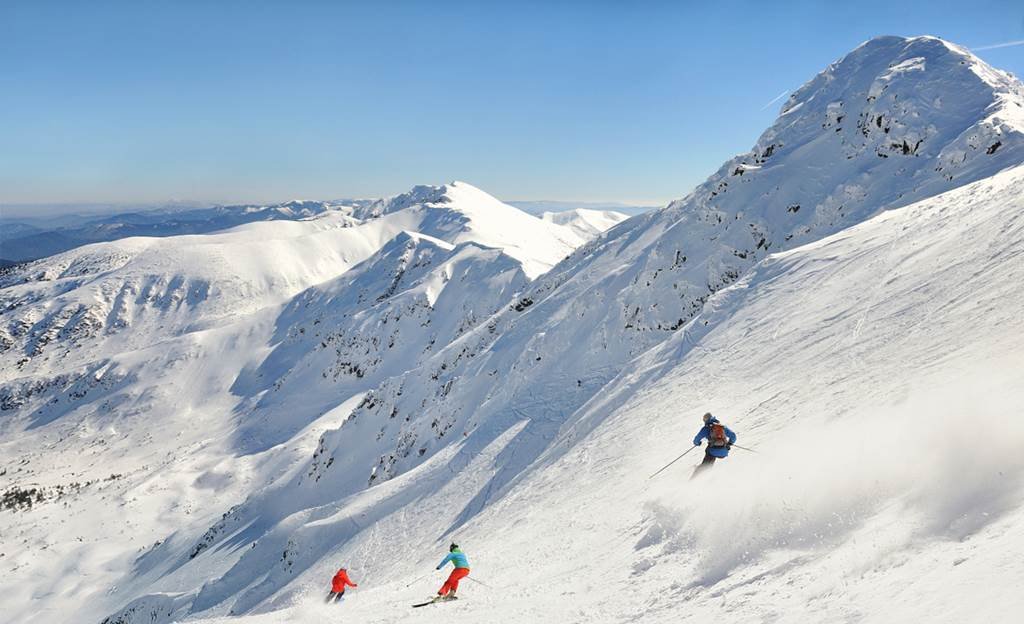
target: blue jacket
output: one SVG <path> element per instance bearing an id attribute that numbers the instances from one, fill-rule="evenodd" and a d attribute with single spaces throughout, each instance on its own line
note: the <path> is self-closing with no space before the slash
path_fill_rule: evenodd
<path id="1" fill-rule="evenodd" d="M 709 423 L 703 426 L 693 440 L 694 445 L 700 445 L 704 439 L 708 438 L 710 434 L 710 424 L 720 423 L 716 418 L 712 418 Z M 728 447 L 709 447 L 706 450 L 707 453 L 717 458 L 726 458 L 729 452 Z M 737 436 L 732 430 L 723 425 L 725 432 L 730 444 L 735 443 Z"/>
<path id="2" fill-rule="evenodd" d="M 469 569 L 469 564 L 466 555 L 461 550 L 457 549 L 448 554 L 436 568 L 440 569 L 449 562 L 452 562 L 456 568 L 462 568 Z"/>

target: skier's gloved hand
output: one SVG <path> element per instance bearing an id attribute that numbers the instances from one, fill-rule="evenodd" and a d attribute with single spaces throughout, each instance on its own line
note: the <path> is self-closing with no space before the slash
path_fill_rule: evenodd
<path id="1" fill-rule="evenodd" d="M 699 441 L 698 441 L 694 443 L 694 446 L 701 446 L 701 442 Z"/>

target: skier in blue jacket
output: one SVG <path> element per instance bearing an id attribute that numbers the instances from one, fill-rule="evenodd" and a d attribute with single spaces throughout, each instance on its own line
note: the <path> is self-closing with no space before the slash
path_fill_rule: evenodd
<path id="1" fill-rule="evenodd" d="M 693 476 L 697 476 L 700 471 L 709 467 L 718 459 L 727 457 L 732 444 L 736 442 L 737 436 L 733 431 L 721 423 L 709 412 L 704 414 L 703 419 L 704 424 L 693 440 L 694 446 L 701 446 L 703 439 L 708 439 L 708 444 L 703 461 L 694 471 Z"/>
<path id="2" fill-rule="evenodd" d="M 459 581 L 469 575 L 470 571 L 468 560 L 466 556 L 456 543 L 450 545 L 449 553 L 435 569 L 439 570 L 450 562 L 454 565 L 454 568 L 446 581 L 438 592 L 439 598 L 455 599 L 458 588 Z"/>

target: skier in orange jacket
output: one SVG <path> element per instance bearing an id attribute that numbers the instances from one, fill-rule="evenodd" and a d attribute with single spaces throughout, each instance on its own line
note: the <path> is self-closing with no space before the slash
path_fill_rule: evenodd
<path id="1" fill-rule="evenodd" d="M 340 568 L 332 579 L 332 584 L 331 591 L 326 600 L 329 604 L 332 600 L 335 602 L 340 602 L 344 595 L 346 586 L 357 587 L 359 586 L 352 582 L 348 576 L 346 568 Z"/>

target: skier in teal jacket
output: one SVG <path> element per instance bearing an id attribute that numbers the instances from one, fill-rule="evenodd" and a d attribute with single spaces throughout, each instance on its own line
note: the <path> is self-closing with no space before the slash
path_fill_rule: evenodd
<path id="1" fill-rule="evenodd" d="M 459 581 L 469 575 L 470 571 L 467 557 L 460 549 L 457 544 L 451 543 L 449 553 L 435 569 L 439 570 L 451 561 L 455 567 L 446 581 L 438 592 L 439 596 L 446 597 L 454 599 L 458 588 Z"/>

